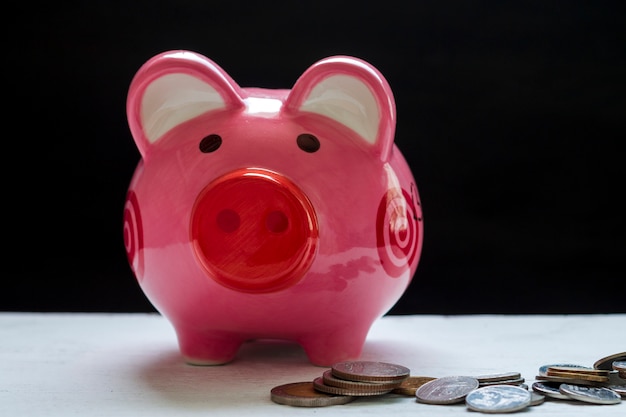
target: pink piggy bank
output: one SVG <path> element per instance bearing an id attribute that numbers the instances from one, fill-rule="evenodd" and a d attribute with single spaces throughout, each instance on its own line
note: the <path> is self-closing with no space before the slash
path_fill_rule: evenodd
<path id="1" fill-rule="evenodd" d="M 423 223 L 417 187 L 409 166 L 394 142 L 396 117 L 393 93 L 381 73 L 365 61 L 350 56 L 335 56 L 320 60 L 302 73 L 291 89 L 241 88 L 225 71 L 205 56 L 187 50 L 163 52 L 144 63 L 130 83 L 127 105 L 128 123 L 141 158 L 130 183 L 124 210 L 124 240 L 129 262 L 144 295 L 175 329 L 179 348 L 186 362 L 199 365 L 216 365 L 231 362 L 244 342 L 260 339 L 280 339 L 300 344 L 312 364 L 323 366 L 359 357 L 372 324 L 389 311 L 406 290 L 416 270 L 422 247 Z"/>

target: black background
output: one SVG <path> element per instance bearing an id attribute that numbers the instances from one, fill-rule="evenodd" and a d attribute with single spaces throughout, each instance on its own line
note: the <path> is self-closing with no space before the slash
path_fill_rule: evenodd
<path id="1" fill-rule="evenodd" d="M 624 147 L 626 110 L 626 15 L 623 2 L 352 1 L 144 1 L 77 1 L 25 4 L 26 10 L 5 15 L 4 63 L 5 117 L 5 271 L 0 298 L 1 311 L 153 311 L 127 264 L 122 235 L 122 216 L 125 192 L 139 157 L 126 122 L 125 103 L 128 86 L 136 70 L 153 55 L 171 49 L 189 49 L 206 55 L 226 70 L 242 87 L 291 88 L 298 76 L 316 60 L 335 54 L 353 55 L 369 61 L 385 75 L 395 93 L 398 115 L 396 142 L 411 166 L 419 187 L 424 213 L 425 238 L 421 261 L 412 283 L 390 314 L 555 313 L 625 313 Z"/>

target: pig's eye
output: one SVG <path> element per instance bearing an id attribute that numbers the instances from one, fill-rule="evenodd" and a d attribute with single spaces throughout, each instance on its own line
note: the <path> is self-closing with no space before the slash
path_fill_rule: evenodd
<path id="1" fill-rule="evenodd" d="M 320 142 L 315 136 L 311 134 L 306 133 L 304 134 L 300 134 L 297 138 L 297 143 L 298 147 L 304 151 L 309 153 L 313 153 L 320 149 Z"/>
<path id="2" fill-rule="evenodd" d="M 216 151 L 220 147 L 222 143 L 222 139 L 219 135 L 215 134 L 210 134 L 202 139 L 199 145 L 199 149 L 204 153 L 210 153 Z"/>

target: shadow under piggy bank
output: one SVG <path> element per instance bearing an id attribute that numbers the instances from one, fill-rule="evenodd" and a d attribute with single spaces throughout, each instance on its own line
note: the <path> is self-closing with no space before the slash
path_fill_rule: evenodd
<path id="1" fill-rule="evenodd" d="M 154 355 L 146 361 L 138 364 L 136 375 L 140 383 L 149 389 L 148 395 L 154 396 L 150 403 L 163 407 L 183 407 L 187 409 L 206 409 L 214 412 L 220 409 L 235 409 L 254 408 L 264 404 L 275 406 L 270 397 L 270 392 L 273 387 L 291 382 L 312 381 L 323 374 L 327 368 L 311 364 L 301 346 L 293 342 L 278 340 L 256 340 L 245 343 L 239 351 L 235 360 L 225 365 L 201 366 L 187 364 L 177 350 L 170 350 Z M 393 358 L 408 357 L 419 354 L 413 346 L 399 346 L 392 341 L 376 340 L 365 344 L 361 360 L 373 360 L 394 362 Z"/>

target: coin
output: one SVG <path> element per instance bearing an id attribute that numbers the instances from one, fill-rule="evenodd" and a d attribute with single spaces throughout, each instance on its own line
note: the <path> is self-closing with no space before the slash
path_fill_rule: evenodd
<path id="1" fill-rule="evenodd" d="M 519 411 L 531 405 L 531 393 L 523 388 L 509 385 L 492 385 L 478 388 L 467 394 L 465 401 L 468 409 L 485 413 L 505 413 Z"/>
<path id="2" fill-rule="evenodd" d="M 613 390 L 603 387 L 590 387 L 571 384 L 561 384 L 559 388 L 560 392 L 568 396 L 573 399 L 596 404 L 616 404 L 621 402 L 621 396 Z"/>
<path id="3" fill-rule="evenodd" d="M 544 365 L 539 368 L 538 373 L 539 375 L 543 375 L 543 376 L 547 375 L 547 372 L 548 368 L 557 366 L 560 367 L 577 368 L 581 368 L 594 369 L 592 368 L 584 367 L 584 366 L 576 364 L 562 363 L 560 364 L 554 364 Z"/>
<path id="4" fill-rule="evenodd" d="M 576 377 L 548 376 L 537 375 L 535 379 L 542 381 L 546 381 L 572 384 L 590 386 L 602 386 L 606 385 L 606 382 L 600 382 L 587 380 L 580 378 Z"/>
<path id="5" fill-rule="evenodd" d="M 531 394 L 531 401 L 529 405 L 534 406 L 542 404 L 545 400 L 546 396 L 535 391 L 529 391 Z"/>
<path id="6" fill-rule="evenodd" d="M 521 385 L 525 380 L 519 372 L 504 372 L 506 373 L 486 374 L 484 375 L 474 376 L 479 382 L 479 386 L 498 385 L 506 384 L 507 385 Z"/>
<path id="7" fill-rule="evenodd" d="M 626 360 L 626 352 L 622 352 L 607 356 L 597 360 L 593 365 L 594 369 L 599 369 L 612 370 L 612 363 L 616 361 L 622 361 Z"/>
<path id="8" fill-rule="evenodd" d="M 625 372 L 626 370 L 626 360 L 620 360 L 612 362 L 612 369 L 621 372 Z"/>
<path id="9" fill-rule="evenodd" d="M 547 377 L 558 377 L 565 378 L 578 379 L 586 381 L 603 382 L 609 382 L 609 378 L 608 373 L 604 375 L 599 375 L 591 373 L 590 372 L 596 372 L 601 372 L 601 370 L 589 370 L 589 372 L 584 372 L 579 370 L 575 371 L 562 371 L 557 369 L 569 369 L 567 368 L 562 368 L 550 367 L 547 371 Z M 572 369 L 579 369 L 577 368 L 569 368 Z"/>
<path id="10" fill-rule="evenodd" d="M 505 380 L 513 380 L 522 378 L 520 372 L 505 372 L 507 373 L 486 374 L 484 375 L 474 376 L 480 383 L 497 382 Z"/>
<path id="11" fill-rule="evenodd" d="M 520 378 L 508 380 L 495 381 L 483 382 L 479 381 L 479 386 L 500 385 L 514 385 L 518 386 L 522 385 L 525 380 L 522 376 Z"/>
<path id="12" fill-rule="evenodd" d="M 331 369 L 334 376 L 343 379 L 355 381 L 372 382 L 377 382 L 402 381 L 410 375 L 410 370 L 404 366 L 391 363 L 372 361 L 346 361 L 332 365 Z"/>
<path id="13" fill-rule="evenodd" d="M 353 381 L 341 379 L 336 377 L 332 374 L 332 370 L 328 370 L 323 373 L 322 378 L 325 385 L 347 389 L 367 391 L 374 391 L 378 393 L 382 390 L 392 390 L 400 386 L 401 381 L 383 382 L 376 383 L 370 382 Z"/>
<path id="14" fill-rule="evenodd" d="M 313 384 L 314 389 L 325 393 L 338 395 L 351 396 L 355 397 L 360 396 L 373 396 L 386 394 L 392 391 L 393 388 L 381 388 L 377 389 L 373 388 L 362 389 L 358 388 L 345 388 L 327 385 L 324 382 L 323 375 L 314 379 Z"/>
<path id="15" fill-rule="evenodd" d="M 333 395 L 315 390 L 312 382 L 295 382 L 277 386 L 271 389 L 271 400 L 276 403 L 286 405 L 305 407 L 321 407 L 325 406 L 345 404 L 353 400 L 356 397 L 340 395 Z"/>
<path id="16" fill-rule="evenodd" d="M 557 383 L 545 381 L 546 382 L 537 381 L 532 384 L 533 391 L 540 393 L 551 398 L 566 400 L 571 399 L 567 396 L 559 391 L 559 387 L 562 383 Z"/>
<path id="17" fill-rule="evenodd" d="M 626 397 L 626 385 L 609 385 L 605 388 L 608 388 L 616 392 L 623 397 Z"/>
<path id="18" fill-rule="evenodd" d="M 604 376 L 608 377 L 610 371 L 606 370 L 589 368 L 585 367 L 572 367 L 554 366 L 550 366 L 547 370 L 547 375 L 551 375 L 551 373 L 558 372 L 574 373 L 579 374 Z"/>
<path id="19" fill-rule="evenodd" d="M 398 394 L 410 396 L 415 396 L 416 390 L 425 383 L 436 379 L 435 377 L 419 376 L 410 376 L 402 381 L 399 387 L 395 388 L 392 392 Z"/>
<path id="20" fill-rule="evenodd" d="M 424 384 L 416 390 L 416 397 L 418 402 L 430 404 L 452 404 L 462 402 L 465 398 L 467 394 L 478 387 L 479 383 L 476 378 L 467 376 L 448 376 L 435 379 Z"/>

